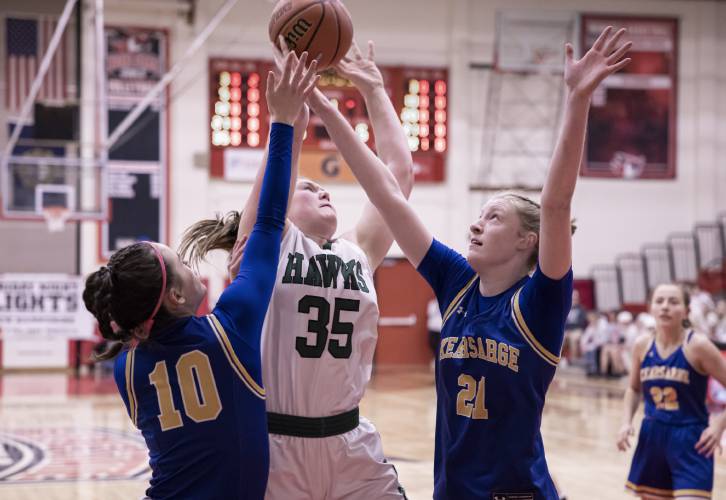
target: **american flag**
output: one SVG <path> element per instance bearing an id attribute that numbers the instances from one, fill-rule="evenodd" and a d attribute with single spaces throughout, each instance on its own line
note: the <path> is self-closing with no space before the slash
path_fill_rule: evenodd
<path id="1" fill-rule="evenodd" d="M 10 116 L 18 115 L 27 96 L 49 44 L 57 23 L 57 18 L 45 16 L 32 19 L 6 18 L 5 100 L 6 110 Z M 74 26 L 69 23 L 64 31 L 61 41 L 54 55 L 36 99 L 51 103 L 58 104 L 75 97 L 75 42 L 73 34 Z"/>

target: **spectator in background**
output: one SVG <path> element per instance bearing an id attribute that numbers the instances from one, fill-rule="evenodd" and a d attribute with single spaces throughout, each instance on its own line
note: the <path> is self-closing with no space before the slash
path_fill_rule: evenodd
<path id="1" fill-rule="evenodd" d="M 616 324 L 620 334 L 622 341 L 622 343 L 626 343 L 626 340 L 629 335 L 633 335 L 637 336 L 637 327 L 634 322 L 634 319 L 632 313 L 626 310 L 624 310 L 617 313 L 616 318 Z"/>
<path id="2" fill-rule="evenodd" d="M 637 335 L 644 333 L 654 334 L 656 326 L 656 320 L 650 313 L 644 312 L 638 315 L 635 323 L 637 328 Z M 632 348 L 635 339 L 631 339 L 630 347 Z"/>
<path id="3" fill-rule="evenodd" d="M 655 318 L 647 312 L 643 312 L 638 314 L 635 321 L 625 329 L 625 340 L 623 350 L 623 365 L 626 372 L 630 374 L 632 359 L 632 350 L 636 340 L 641 334 L 647 333 L 654 334 L 656 325 Z"/>
<path id="4" fill-rule="evenodd" d="M 711 340 L 715 340 L 716 330 L 720 319 L 718 313 L 714 310 L 707 312 L 705 319 L 705 325 L 706 329 L 702 332 Z"/>
<path id="5" fill-rule="evenodd" d="M 636 319 L 636 326 L 640 333 L 644 332 L 654 333 L 656 326 L 655 318 L 651 314 L 647 312 L 639 313 Z"/>
<path id="6" fill-rule="evenodd" d="M 710 312 L 715 311 L 716 306 L 710 293 L 700 288 L 694 284 L 689 287 L 691 297 L 689 319 L 694 330 L 707 334 L 710 330 L 707 318 Z"/>
<path id="7" fill-rule="evenodd" d="M 601 347 L 600 354 L 600 374 L 604 376 L 619 377 L 625 372 L 622 359 L 624 338 L 621 332 L 621 328 L 617 321 L 615 311 L 607 312 L 606 318 L 606 322 L 603 335 L 604 341 Z M 632 314 L 630 318 L 632 321 Z"/>
<path id="8" fill-rule="evenodd" d="M 580 296 L 578 290 L 574 289 L 572 293 L 572 305 L 567 317 L 565 325 L 565 334 L 567 349 L 567 361 L 572 362 L 581 358 L 582 354 L 580 347 L 581 338 L 588 323 L 587 316 L 587 312 L 580 302 Z"/>
<path id="9" fill-rule="evenodd" d="M 602 346 L 605 340 L 604 336 L 605 332 L 606 321 L 598 311 L 592 311 L 587 314 L 587 326 L 580 340 L 580 350 L 584 356 L 587 376 L 593 376 L 598 375 L 600 371 L 600 355 Z"/>
<path id="10" fill-rule="evenodd" d="M 632 358 L 631 351 L 632 346 L 640 333 L 638 325 L 634 320 L 632 313 L 628 311 L 621 311 L 617 316 L 617 322 L 622 341 L 621 348 L 621 354 L 622 368 L 625 373 L 629 372 L 629 366 Z"/>

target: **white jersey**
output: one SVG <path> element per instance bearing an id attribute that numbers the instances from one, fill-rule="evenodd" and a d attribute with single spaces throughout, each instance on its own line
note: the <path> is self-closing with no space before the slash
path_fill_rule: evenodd
<path id="1" fill-rule="evenodd" d="M 289 222 L 289 227 L 282 241 L 276 282 L 263 328 L 262 341 L 263 381 L 267 396 L 267 411 L 306 417 L 323 417 L 343 413 L 358 406 L 370 377 L 377 336 L 377 326 L 379 314 L 372 270 L 362 249 L 350 241 L 342 239 L 335 240 L 329 249 L 324 249 Z"/>

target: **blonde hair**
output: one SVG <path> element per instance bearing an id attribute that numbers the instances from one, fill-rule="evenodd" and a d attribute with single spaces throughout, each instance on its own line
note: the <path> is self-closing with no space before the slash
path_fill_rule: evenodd
<path id="1" fill-rule="evenodd" d="M 205 258 L 210 251 L 217 249 L 231 251 L 236 241 L 242 212 L 231 211 L 223 216 L 218 213 L 214 219 L 201 220 L 189 227 L 184 233 L 179 248 L 179 254 L 182 259 L 187 261 L 196 268 Z"/>
<path id="2" fill-rule="evenodd" d="M 541 206 L 537 203 L 529 198 L 510 192 L 505 192 L 494 195 L 492 199 L 502 199 L 510 203 L 515 209 L 520 220 L 523 231 L 537 233 L 537 241 L 534 249 L 528 261 L 528 266 L 531 270 L 535 267 L 538 261 L 541 214 Z M 575 223 L 575 218 L 571 220 L 571 233 L 574 234 L 577 227 Z"/>

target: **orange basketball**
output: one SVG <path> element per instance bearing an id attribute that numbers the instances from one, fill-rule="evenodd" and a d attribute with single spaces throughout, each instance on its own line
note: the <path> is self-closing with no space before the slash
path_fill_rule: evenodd
<path id="1" fill-rule="evenodd" d="M 276 45 L 279 35 L 283 36 L 289 49 L 294 51 L 299 56 L 306 50 L 311 59 L 321 55 L 317 68 L 322 69 L 336 64 L 347 52 L 351 44 L 353 36 L 353 26 L 349 12 L 339 0 L 283 0 L 278 3 L 273 12 L 269 24 L 269 37 Z"/>

